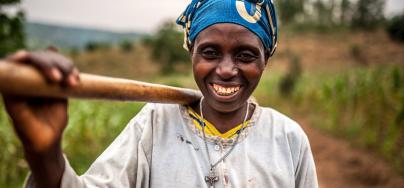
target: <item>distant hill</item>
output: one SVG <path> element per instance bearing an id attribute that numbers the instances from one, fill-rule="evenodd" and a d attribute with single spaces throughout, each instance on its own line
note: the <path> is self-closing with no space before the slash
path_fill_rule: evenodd
<path id="1" fill-rule="evenodd" d="M 29 22 L 26 22 L 25 27 L 28 48 L 33 49 L 44 48 L 53 45 L 59 48 L 76 48 L 81 49 L 85 47 L 88 42 L 102 42 L 113 43 L 115 44 L 125 40 L 131 40 L 131 41 L 139 39 L 139 37 L 144 34 L 135 32 L 131 33 L 124 33 L 102 30 L 96 29 L 75 27 L 54 25 L 52 24 Z"/>

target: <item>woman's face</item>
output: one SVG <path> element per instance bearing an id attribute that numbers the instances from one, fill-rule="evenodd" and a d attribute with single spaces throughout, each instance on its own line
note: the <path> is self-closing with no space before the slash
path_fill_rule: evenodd
<path id="1" fill-rule="evenodd" d="M 260 79 L 266 65 L 267 57 L 262 43 L 256 35 L 244 27 L 236 24 L 226 23 L 222 23 L 213 25 L 200 32 L 193 45 L 192 52 L 193 71 L 196 82 L 204 97 L 209 107 L 219 112 L 233 112 L 242 107 L 255 89 Z"/>

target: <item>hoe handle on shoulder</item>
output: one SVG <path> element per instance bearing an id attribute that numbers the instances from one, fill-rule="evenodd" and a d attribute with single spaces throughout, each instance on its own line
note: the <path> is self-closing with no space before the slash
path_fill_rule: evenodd
<path id="1" fill-rule="evenodd" d="M 95 75 L 83 73 L 80 74 L 80 81 L 78 85 L 73 87 L 64 87 L 57 84 L 51 84 L 42 76 L 40 72 L 31 66 L 3 61 L 0 60 L 0 93 L 32 97 L 74 98 L 87 99 L 101 99 L 108 100 L 131 101 L 137 101 L 163 103 L 192 104 L 201 98 L 200 92 L 195 90 L 150 83 L 132 80 Z"/>

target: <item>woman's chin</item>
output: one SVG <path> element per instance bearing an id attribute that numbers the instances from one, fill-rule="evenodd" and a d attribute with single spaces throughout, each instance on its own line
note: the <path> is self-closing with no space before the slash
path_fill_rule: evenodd
<path id="1" fill-rule="evenodd" d="M 229 113 L 234 112 L 238 110 L 243 107 L 244 102 L 230 103 L 224 103 L 215 101 L 211 101 L 209 102 L 208 102 L 210 107 L 217 112 L 222 113 Z"/>
<path id="2" fill-rule="evenodd" d="M 246 100 L 242 100 L 241 93 L 242 95 L 242 92 L 231 95 L 223 96 L 219 94 L 210 92 L 209 94 L 210 96 L 208 97 L 204 97 L 208 100 L 207 102 L 211 108 L 218 112 L 222 113 L 226 113 L 233 112 L 237 110 L 242 107 Z"/>

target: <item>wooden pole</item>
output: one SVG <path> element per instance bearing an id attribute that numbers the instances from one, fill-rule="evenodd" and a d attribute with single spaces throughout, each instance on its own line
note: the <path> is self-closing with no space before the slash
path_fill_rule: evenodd
<path id="1" fill-rule="evenodd" d="M 26 65 L 8 62 L 4 61 L 0 61 L 0 93 L 32 97 L 74 98 L 89 99 L 102 99 L 109 100 L 132 101 L 137 101 L 163 103 L 191 104 L 199 100 L 201 96 L 200 92 L 195 90 L 168 86 L 118 78 L 109 77 L 83 73 L 80 74 L 80 83 L 74 87 L 63 87 L 57 84 L 51 84 L 33 67 Z"/>

